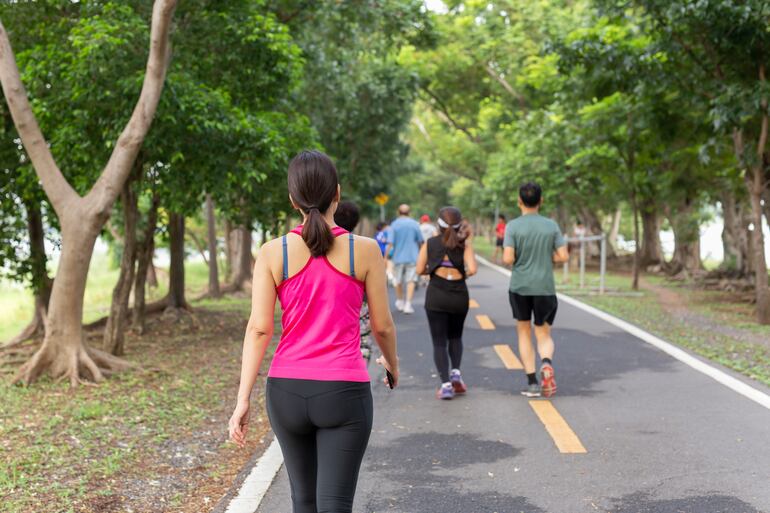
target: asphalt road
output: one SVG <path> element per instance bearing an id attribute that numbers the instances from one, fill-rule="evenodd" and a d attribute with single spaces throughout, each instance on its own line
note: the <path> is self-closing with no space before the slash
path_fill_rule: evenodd
<path id="1" fill-rule="evenodd" d="M 508 344 L 518 353 L 507 294 L 507 277 L 483 266 L 469 282 L 472 297 L 480 306 L 471 310 L 466 323 L 463 374 L 469 389 L 467 396 L 440 402 L 433 397 L 438 383 L 432 361 L 431 346 L 423 305 L 424 288 L 417 292 L 414 316 L 394 313 L 398 327 L 402 373 L 401 386 L 393 392 L 380 384 L 381 371 L 372 364 L 375 405 L 374 429 L 362 469 L 354 510 L 358 513 L 572 513 L 589 512 L 642 513 L 770 513 L 770 411 L 625 332 L 574 307 L 561 302 L 554 328 L 556 377 L 560 389 L 550 403 L 587 451 L 582 454 L 562 453 L 528 401 L 517 393 L 526 381 L 522 371 L 506 369 L 493 345 Z M 257 512 L 264 513 L 291 513 L 286 470 L 281 469 Z M 496 329 L 482 330 L 476 318 L 480 314 L 489 316 Z M 767 394 L 770 390 L 755 383 L 751 384 Z"/>

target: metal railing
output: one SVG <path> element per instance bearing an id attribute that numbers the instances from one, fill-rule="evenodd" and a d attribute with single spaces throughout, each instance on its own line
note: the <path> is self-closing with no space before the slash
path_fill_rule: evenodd
<path id="1" fill-rule="evenodd" d="M 579 289 L 585 289 L 586 243 L 600 241 L 600 271 L 599 294 L 604 294 L 605 290 L 606 260 L 606 245 L 607 243 L 606 234 L 600 234 L 602 235 L 577 237 L 564 237 L 567 243 L 579 242 L 580 246 L 579 253 Z M 569 277 L 570 258 L 564 263 L 563 272 L 563 281 L 567 284 Z"/>

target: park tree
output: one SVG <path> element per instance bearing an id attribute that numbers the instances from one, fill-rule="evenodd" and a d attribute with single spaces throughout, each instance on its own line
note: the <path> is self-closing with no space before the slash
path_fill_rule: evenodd
<path id="1" fill-rule="evenodd" d="M 60 170 L 40 129 L 20 76 L 7 30 L 0 24 L 0 82 L 17 131 L 32 164 L 61 225 L 62 239 L 61 259 L 53 284 L 46 323 L 46 333 L 42 346 L 19 371 L 18 380 L 28 384 L 46 371 L 55 377 L 68 379 L 73 386 L 83 379 L 99 381 L 108 373 L 125 368 L 126 362 L 84 344 L 82 325 L 83 298 L 90 259 L 95 242 L 125 181 L 133 168 L 134 161 L 154 116 L 171 56 L 169 37 L 176 2 L 172 0 L 157 0 L 153 6 L 149 51 L 145 73 L 139 98 L 128 122 L 115 143 L 107 164 L 87 194 L 81 196 Z"/>
<path id="2" fill-rule="evenodd" d="M 399 50 L 408 45 L 427 46 L 432 43 L 433 31 L 432 18 L 425 10 L 422 1 L 382 2 L 371 0 L 355 0 L 347 2 L 308 2 L 300 0 L 283 0 L 273 3 L 277 18 L 287 25 L 301 49 L 304 62 L 302 79 L 296 92 L 297 111 L 308 117 L 321 146 L 336 162 L 345 197 L 360 203 L 365 212 L 375 213 L 373 199 L 376 194 L 390 191 L 395 178 L 412 168 L 408 160 L 409 149 L 401 137 L 409 123 L 416 92 L 417 78 L 413 70 L 399 61 Z"/>
<path id="3" fill-rule="evenodd" d="M 690 64 L 687 69 L 691 71 L 686 81 L 692 93 L 702 96 L 708 101 L 708 112 L 715 134 L 731 139 L 737 165 L 741 170 L 751 209 L 751 228 L 750 233 L 757 319 L 762 324 L 770 324 L 770 295 L 762 229 L 763 208 L 762 201 L 768 194 L 768 179 L 767 172 L 768 150 L 767 143 L 770 120 L 767 80 L 767 56 L 770 52 L 770 34 L 767 30 L 767 18 L 770 11 L 770 4 L 761 0 L 751 0 L 743 2 L 725 2 L 714 0 L 698 2 L 659 0 L 638 0 L 631 3 L 649 17 L 649 27 L 662 49 L 670 54 L 685 57 Z M 625 1 L 622 5 L 609 2 L 616 9 L 624 11 L 629 7 Z"/>

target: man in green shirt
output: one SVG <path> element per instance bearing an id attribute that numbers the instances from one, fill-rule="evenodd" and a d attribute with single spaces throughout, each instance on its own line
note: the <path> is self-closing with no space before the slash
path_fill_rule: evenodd
<path id="1" fill-rule="evenodd" d="M 558 226 L 554 221 L 538 214 L 542 201 L 542 189 L 537 183 L 529 182 L 520 187 L 518 205 L 523 215 L 508 223 L 505 230 L 503 260 L 506 265 L 513 264 L 509 292 L 509 298 L 514 318 L 518 320 L 517 327 L 520 354 L 528 380 L 528 387 L 521 393 L 527 397 L 551 396 L 557 391 L 552 361 L 554 350 L 554 345 L 550 331 L 558 308 L 553 273 L 553 264 L 567 261 L 569 257 L 565 241 Z M 538 383 L 535 367 L 535 353 L 532 346 L 531 327 L 533 313 L 538 352 L 542 361 L 540 373 L 542 386 Z"/>

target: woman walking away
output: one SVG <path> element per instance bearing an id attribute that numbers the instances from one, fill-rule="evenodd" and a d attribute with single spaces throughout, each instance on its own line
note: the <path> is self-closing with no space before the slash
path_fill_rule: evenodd
<path id="1" fill-rule="evenodd" d="M 430 279 L 425 298 L 425 307 L 434 349 L 434 360 L 442 383 L 437 392 L 437 397 L 444 400 L 451 399 L 457 394 L 464 394 L 468 390 L 462 379 L 460 368 L 463 349 L 462 340 L 463 325 L 469 309 L 469 296 L 465 279 L 477 272 L 477 264 L 471 242 L 471 227 L 463 220 L 459 209 L 450 206 L 441 209 L 438 216 L 439 235 L 431 238 L 422 247 L 418 258 L 417 269 L 420 274 L 428 274 Z"/>
<path id="2" fill-rule="evenodd" d="M 229 424 L 230 438 L 243 448 L 249 420 L 249 398 L 268 344 L 272 338 L 276 297 L 280 300 L 282 308 L 282 334 L 271 363 L 266 386 L 266 407 L 271 424 L 282 450 L 291 486 L 293 513 L 351 512 L 359 470 L 372 427 L 373 404 L 367 368 L 359 349 L 359 316 L 365 292 L 369 301 L 373 332 L 383 355 L 378 361 L 391 373 L 395 387 L 399 376 L 395 330 L 389 309 L 383 259 L 375 241 L 354 235 L 335 225 L 333 216 L 339 201 L 340 191 L 335 166 L 327 156 L 317 151 L 303 151 L 290 162 L 288 173 L 288 191 L 291 204 L 303 217 L 303 223 L 288 234 L 261 247 L 254 269 L 251 313 L 244 340 L 238 402 Z"/>

